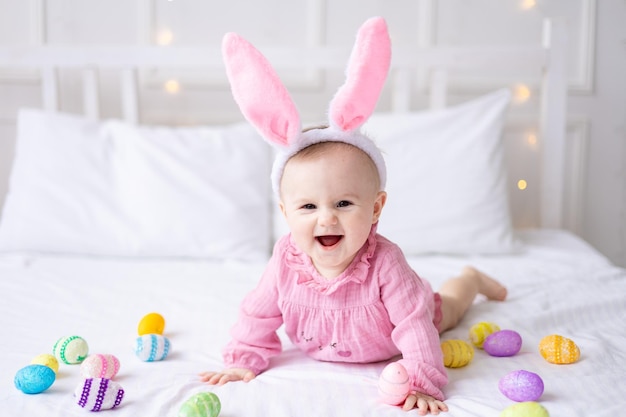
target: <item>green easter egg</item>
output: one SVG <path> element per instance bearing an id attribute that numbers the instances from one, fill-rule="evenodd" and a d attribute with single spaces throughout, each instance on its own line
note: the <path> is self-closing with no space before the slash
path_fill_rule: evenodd
<path id="1" fill-rule="evenodd" d="M 178 417 L 217 417 L 221 410 L 221 404 L 219 398 L 214 393 L 208 392 L 203 392 L 194 395 L 183 403 L 178 413 Z"/>
<path id="2" fill-rule="evenodd" d="M 536 402 L 528 401 L 530 402 L 521 402 L 510 406 L 503 410 L 499 417 L 549 417 L 548 411 L 540 404 Z"/>

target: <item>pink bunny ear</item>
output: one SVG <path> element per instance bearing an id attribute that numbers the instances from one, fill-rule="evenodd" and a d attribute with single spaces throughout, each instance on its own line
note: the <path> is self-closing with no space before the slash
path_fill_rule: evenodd
<path id="1" fill-rule="evenodd" d="M 293 138 L 297 137 L 301 129 L 299 114 L 288 92 L 267 60 L 257 49 L 239 35 L 232 33 L 228 33 L 223 37 L 222 51 L 227 73 L 231 86 L 233 96 L 247 120 L 256 127 L 260 134 L 268 141 L 283 146 L 287 146 Z"/>
<path id="2" fill-rule="evenodd" d="M 368 119 L 374 110 L 387 75 L 391 59 L 391 47 L 386 23 L 383 18 L 375 17 L 367 20 L 359 30 L 355 44 L 350 57 L 346 73 L 346 82 L 338 91 L 330 104 L 329 115 L 331 122 L 344 131 L 350 131 L 358 128 Z"/>

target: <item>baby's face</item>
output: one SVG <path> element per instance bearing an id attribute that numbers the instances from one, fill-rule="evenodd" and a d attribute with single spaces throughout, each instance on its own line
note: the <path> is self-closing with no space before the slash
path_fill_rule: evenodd
<path id="1" fill-rule="evenodd" d="M 358 149 L 344 146 L 312 157 L 304 158 L 294 157 L 286 164 L 281 182 L 281 199 L 280 206 L 297 246 L 311 258 L 314 265 L 320 274 L 329 279 L 340 275 L 350 264 L 367 239 L 373 223 L 377 222 L 387 195 L 378 189 L 378 174 L 368 156 Z"/>

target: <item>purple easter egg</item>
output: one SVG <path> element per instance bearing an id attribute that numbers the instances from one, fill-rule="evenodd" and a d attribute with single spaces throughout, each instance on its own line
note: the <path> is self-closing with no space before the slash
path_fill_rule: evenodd
<path id="1" fill-rule="evenodd" d="M 518 370 L 510 373 L 501 378 L 499 382 L 499 390 L 508 398 L 514 401 L 518 402 L 535 401 L 539 399 L 543 393 L 544 389 L 544 384 L 541 378 L 535 373 L 523 370 Z"/>
<path id="2" fill-rule="evenodd" d="M 506 357 L 515 355 L 520 351 L 522 344 L 522 339 L 519 333 L 512 330 L 500 330 L 502 331 L 495 332 L 489 335 L 485 340 L 483 344 L 483 348 L 489 355 L 499 357 Z"/>

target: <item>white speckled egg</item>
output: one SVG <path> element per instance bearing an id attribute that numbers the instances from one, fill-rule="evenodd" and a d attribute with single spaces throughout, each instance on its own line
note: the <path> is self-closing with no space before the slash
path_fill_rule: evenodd
<path id="1" fill-rule="evenodd" d="M 108 354 L 92 354 L 85 359 L 80 366 L 81 375 L 86 378 L 102 378 L 113 379 L 118 373 L 120 366 L 120 362 L 114 355 Z"/>
<path id="2" fill-rule="evenodd" d="M 512 330 L 502 330 L 493 333 L 486 337 L 483 344 L 483 348 L 485 352 L 492 356 L 499 357 L 507 357 L 515 355 L 520 351 L 522 344 L 522 339 L 520 334 Z"/>
<path id="3" fill-rule="evenodd" d="M 58 360 L 66 364 L 80 364 L 88 355 L 88 344 L 81 336 L 67 336 L 59 338 L 53 347 L 53 354 Z"/>
<path id="4" fill-rule="evenodd" d="M 14 383 L 16 388 L 27 394 L 38 394 L 48 389 L 54 382 L 56 378 L 56 374 L 50 367 L 39 364 L 32 364 L 18 370 L 14 378 Z"/>
<path id="5" fill-rule="evenodd" d="M 143 335 L 137 338 L 135 344 L 135 354 L 143 361 L 149 362 L 160 361 L 166 358 L 170 350 L 170 342 L 168 338 L 158 334 L 146 334 L 148 335 Z"/>
<path id="6" fill-rule="evenodd" d="M 543 393 L 544 389 L 544 384 L 542 379 L 535 373 L 523 370 L 518 370 L 509 373 L 500 379 L 498 387 L 503 394 L 508 398 L 514 401 L 521 402 L 535 401 L 539 399 Z"/>
<path id="7" fill-rule="evenodd" d="M 87 378 L 75 388 L 74 394 L 77 399 L 77 404 L 89 411 L 98 411 L 112 409 L 120 405 L 124 395 L 124 391 L 118 383 L 105 378 Z"/>
<path id="8" fill-rule="evenodd" d="M 397 362 L 392 362 L 384 368 L 379 378 L 378 385 L 378 389 L 379 397 L 384 403 L 392 405 L 397 405 L 403 402 L 408 396 L 410 389 L 409 376 L 404 366 Z"/>

